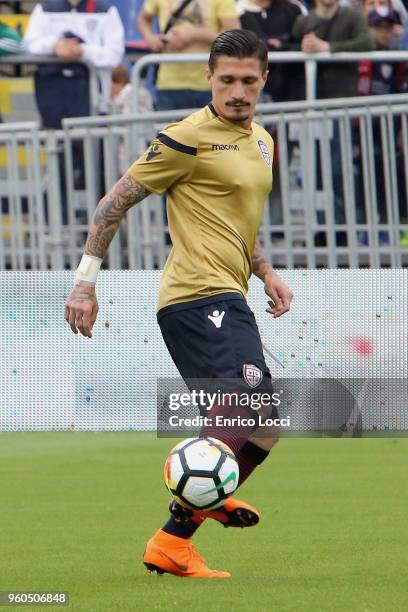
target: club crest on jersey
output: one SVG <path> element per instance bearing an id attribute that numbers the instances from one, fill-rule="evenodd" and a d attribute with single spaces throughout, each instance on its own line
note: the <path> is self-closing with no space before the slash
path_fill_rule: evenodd
<path id="1" fill-rule="evenodd" d="M 161 153 L 159 149 L 159 145 L 155 144 L 153 144 L 149 150 L 146 157 L 146 161 L 149 161 L 155 157 L 156 157 L 162 154 Z"/>
<path id="2" fill-rule="evenodd" d="M 258 144 L 263 157 L 266 164 L 270 166 L 271 164 L 271 159 L 267 145 L 263 140 L 258 140 Z"/>
<path id="3" fill-rule="evenodd" d="M 257 387 L 262 381 L 263 377 L 263 373 L 259 368 L 252 364 L 243 364 L 243 375 L 245 380 L 250 387 L 253 388 Z"/>

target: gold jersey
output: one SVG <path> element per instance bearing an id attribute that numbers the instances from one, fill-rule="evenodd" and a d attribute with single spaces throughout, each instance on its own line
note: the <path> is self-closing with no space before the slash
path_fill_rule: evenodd
<path id="1" fill-rule="evenodd" d="M 190 301 L 226 292 L 240 292 L 244 297 L 248 289 L 248 280 L 252 272 L 251 260 L 258 230 L 262 220 L 265 201 L 272 186 L 273 141 L 269 133 L 254 122 L 250 129 L 245 129 L 217 115 L 212 104 L 171 125 L 158 134 L 148 150 L 128 170 L 129 175 L 148 190 L 157 194 L 167 192 L 167 209 L 169 230 L 173 246 L 162 273 L 159 295 L 158 309 L 173 304 Z"/>

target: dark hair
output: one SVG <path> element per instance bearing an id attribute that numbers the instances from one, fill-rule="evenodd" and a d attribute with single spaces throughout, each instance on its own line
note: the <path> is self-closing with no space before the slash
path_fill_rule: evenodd
<path id="1" fill-rule="evenodd" d="M 223 55 L 240 59 L 247 58 L 256 57 L 261 61 L 262 72 L 266 71 L 268 64 L 268 51 L 264 42 L 252 31 L 243 29 L 235 29 L 222 32 L 213 42 L 210 53 L 208 64 L 210 72 L 213 72 L 216 64 L 217 58 Z"/>

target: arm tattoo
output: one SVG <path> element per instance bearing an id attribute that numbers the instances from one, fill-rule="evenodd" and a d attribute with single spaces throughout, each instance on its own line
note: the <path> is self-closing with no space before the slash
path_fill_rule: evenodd
<path id="1" fill-rule="evenodd" d="M 130 175 L 125 174 L 101 200 L 98 205 L 93 217 L 85 248 L 85 253 L 96 257 L 103 258 L 116 232 L 125 213 L 133 206 L 144 199 L 150 192 L 137 182 Z"/>
<path id="2" fill-rule="evenodd" d="M 272 267 L 268 261 L 258 239 L 257 238 L 255 245 L 254 251 L 252 257 L 252 267 L 253 273 L 263 281 L 264 281 L 267 273 L 272 271 Z"/>

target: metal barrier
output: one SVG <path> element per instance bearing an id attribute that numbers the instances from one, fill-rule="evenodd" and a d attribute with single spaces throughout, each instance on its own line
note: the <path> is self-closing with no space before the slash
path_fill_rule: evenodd
<path id="1" fill-rule="evenodd" d="M 407 193 L 408 189 L 408 140 L 406 112 L 408 95 L 397 95 L 296 103 L 258 105 L 256 119 L 274 134 L 279 153 L 274 172 L 274 188 L 266 206 L 261 238 L 270 261 L 277 267 L 293 268 L 380 267 L 408 267 L 408 248 L 400 245 L 400 232 L 408 229 Z M 147 144 L 163 126 L 186 115 L 190 111 L 166 112 L 137 115 L 67 119 L 61 132 L 40 132 L 31 125 L 18 127 L 19 132 L 10 132 L 7 124 L 0 127 L 3 142 L 15 142 L 18 135 L 38 154 L 31 154 L 32 163 L 37 164 L 31 172 L 27 193 L 39 203 L 28 227 L 35 227 L 36 251 L 27 250 L 18 234 L 22 224 L 14 224 L 6 230 L 12 237 L 2 251 L 1 267 L 11 269 L 54 269 L 75 268 L 82 253 L 89 222 L 98 201 L 132 161 L 145 151 Z M 161 269 L 171 247 L 163 198 L 151 195 L 145 202 L 129 211 L 108 252 L 106 263 L 107 268 Z M 28 197 L 16 179 L 22 169 L 18 164 L 18 146 L 9 144 L 5 178 L 0 178 L 0 191 L 4 200 Z M 42 222 L 42 205 L 46 213 Z"/>
<path id="2" fill-rule="evenodd" d="M 276 201 L 273 194 L 265 213 L 263 228 L 264 244 L 269 257 L 285 267 L 296 267 L 304 264 L 303 256 L 307 255 L 307 267 L 392 267 L 407 266 L 407 249 L 400 246 L 400 232 L 408 228 L 408 203 L 407 199 L 408 163 L 406 106 L 408 98 L 404 96 L 328 100 L 312 104 L 286 104 L 282 114 L 275 106 L 273 115 L 263 114 L 261 123 L 275 126 L 279 151 L 280 220 L 286 230 L 280 234 L 273 205 Z M 292 144 L 290 136 L 296 126 L 298 144 Z"/>
<path id="3" fill-rule="evenodd" d="M 35 269 L 43 269 L 47 267 L 46 257 L 44 203 L 41 187 L 41 154 L 38 130 L 36 123 L 14 124 L 0 125 L 0 154 L 3 163 L 0 167 L 0 227 L 2 234 L 0 241 L 0 268 L 24 269 L 28 266 Z"/>
<path id="4" fill-rule="evenodd" d="M 306 92 L 306 100 L 311 101 L 316 99 L 316 86 L 317 64 L 321 62 L 330 63 L 358 62 L 362 60 L 396 62 L 408 62 L 408 51 L 376 51 L 370 52 L 349 53 L 351 52 L 309 54 L 301 52 L 269 52 L 268 57 L 270 63 L 304 63 Z M 132 69 L 131 82 L 134 91 L 138 91 L 142 84 L 143 79 L 142 74 L 148 66 L 169 63 L 208 63 L 208 54 L 204 53 L 198 54 L 152 54 L 146 55 L 136 61 Z M 139 108 L 139 101 L 135 95 L 133 101 L 133 111 L 137 112 Z"/>
<path id="5" fill-rule="evenodd" d="M 266 207 L 261 236 L 268 258 L 278 267 L 398 267 L 408 265 L 408 249 L 400 247 L 400 231 L 407 228 L 407 184 L 408 152 L 407 127 L 405 114 L 408 96 L 399 96 L 317 101 L 313 103 L 292 103 L 281 105 L 259 105 L 257 120 L 275 133 L 279 151 L 279 162 L 275 170 L 275 185 Z M 162 268 L 170 248 L 170 243 L 162 199 L 152 195 L 141 205 L 130 211 L 121 239 L 117 238 L 109 257 L 108 267 Z M 103 144 L 105 173 L 117 167 L 114 139 L 120 137 L 120 126 L 130 126 L 131 130 L 122 130 L 127 139 L 127 158 L 129 163 L 144 151 L 148 142 L 166 123 L 181 117 L 184 113 L 167 111 L 130 117 L 114 118 L 71 119 L 64 122 L 67 139 L 84 138 L 88 145 L 88 166 L 92 166 L 92 139 L 99 136 Z M 394 121 L 400 121 L 401 146 L 398 159 L 396 153 Z M 384 194 L 379 183 L 380 163 L 383 167 Z M 74 259 L 75 265 L 82 251 L 82 243 Z M 88 203 L 89 212 L 94 208 L 93 198 Z M 320 149 L 320 163 L 316 156 L 316 149 Z M 318 183 L 315 174 L 322 175 Z M 330 138 L 334 126 L 335 134 Z M 380 138 L 375 144 L 374 137 Z"/>

